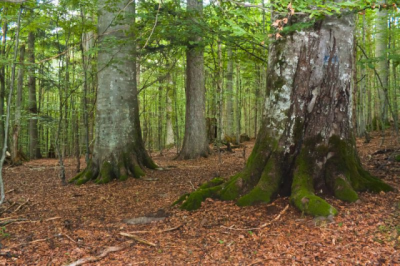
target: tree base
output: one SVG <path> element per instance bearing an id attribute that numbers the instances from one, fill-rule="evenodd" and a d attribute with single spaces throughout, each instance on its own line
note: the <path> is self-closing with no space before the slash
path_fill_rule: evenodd
<path id="1" fill-rule="evenodd" d="M 269 157 L 265 166 L 259 175 L 258 181 L 254 183 L 255 161 L 253 152 L 245 169 L 225 182 L 220 178 L 214 179 L 204 184 L 198 189 L 192 193 L 183 195 L 175 204 L 180 204 L 181 209 L 190 210 L 198 209 L 206 198 L 211 198 L 225 200 L 235 200 L 240 207 L 260 203 L 269 203 L 284 189 L 285 184 L 281 174 L 291 172 L 293 177 L 285 179 L 291 181 L 290 197 L 292 204 L 304 213 L 314 216 L 332 216 L 337 215 L 338 211 L 323 199 L 316 195 L 315 191 L 321 192 L 321 194 L 332 195 L 341 200 L 348 202 L 354 202 L 358 200 L 358 195 L 356 191 L 368 191 L 373 192 L 392 191 L 393 188 L 364 170 L 352 146 L 336 137 L 331 137 L 327 146 L 316 146 L 314 141 L 305 142 L 301 151 L 293 160 L 292 171 L 284 171 L 284 167 L 291 164 L 282 165 L 280 158 L 284 158 L 281 153 L 274 152 Z"/>
<path id="2" fill-rule="evenodd" d="M 85 170 L 80 173 L 70 180 L 69 183 L 80 185 L 92 180 L 97 184 L 104 184 L 108 183 L 114 179 L 122 181 L 126 180 L 130 176 L 135 178 L 139 178 L 145 175 L 144 167 L 151 169 L 156 169 L 157 167 L 151 159 L 146 155 L 139 161 L 137 156 L 131 153 L 122 153 L 117 156 L 110 157 L 116 159 L 103 160 L 102 162 L 98 162 L 94 159 L 89 163 Z"/>

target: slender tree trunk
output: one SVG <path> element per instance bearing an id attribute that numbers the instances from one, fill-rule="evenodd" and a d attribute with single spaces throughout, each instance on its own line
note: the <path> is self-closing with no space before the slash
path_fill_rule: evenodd
<path id="1" fill-rule="evenodd" d="M 386 9 L 383 9 L 377 12 L 376 30 L 375 41 L 375 56 L 379 60 L 376 65 L 376 69 L 379 74 L 382 85 L 382 87 L 378 81 L 379 91 L 379 104 L 380 116 L 382 127 L 386 124 L 388 120 L 388 98 L 389 68 L 387 56 L 388 40 L 387 27 L 388 29 L 388 13 Z M 383 0 L 380 3 L 384 3 L 387 1 Z M 384 130 L 384 128 L 381 129 Z"/>
<path id="2" fill-rule="evenodd" d="M 268 203 L 278 195 L 290 197 L 293 204 L 303 212 L 316 216 L 328 216 L 337 214 L 337 210 L 320 197 L 325 194 L 331 194 L 344 201 L 353 202 L 358 199 L 357 191 L 389 191 L 393 189 L 363 169 L 356 151 L 352 125 L 352 110 L 354 51 L 354 32 L 355 24 L 354 15 L 342 15 L 339 17 L 333 16 L 317 22 L 311 27 L 293 32 L 277 40 L 271 42 L 269 53 L 268 82 L 269 94 L 266 102 L 267 114 L 260 129 L 256 143 L 244 170 L 227 181 L 215 179 L 205 184 L 198 190 L 181 198 L 178 203 L 184 202 L 181 207 L 189 210 L 199 208 L 201 201 L 208 197 L 219 198 L 225 200 L 236 200 L 238 205 L 248 205 L 260 202 Z M 298 22 L 309 22 L 308 16 L 299 15 L 294 19 Z"/>
<path id="3" fill-rule="evenodd" d="M 233 62 L 233 57 L 232 48 L 228 47 L 227 55 L 228 57 L 227 71 L 226 80 L 226 121 L 227 127 L 226 125 L 225 139 L 230 142 L 235 143 L 236 141 L 234 129 L 234 120 L 233 99 L 233 67 L 234 69 Z"/>
<path id="4" fill-rule="evenodd" d="M 107 0 L 99 0 L 98 5 L 99 12 L 98 25 L 99 37 L 98 72 L 99 85 L 96 102 L 95 141 L 92 159 L 86 169 L 70 181 L 79 185 L 93 179 L 97 183 L 106 183 L 115 178 L 123 181 L 130 176 L 138 178 L 144 175 L 144 167 L 155 168 L 157 167 L 148 155 L 144 147 L 139 120 L 139 108 L 137 96 L 136 67 L 136 43 L 134 42 L 132 17 L 135 13 L 135 2 L 126 0 L 115 4 L 116 12 L 111 12 L 105 7 L 109 4 Z M 115 21 L 117 11 L 119 19 Z M 118 40 L 118 46 L 113 40 Z"/>
<path id="5" fill-rule="evenodd" d="M 35 64 L 35 36 L 33 32 L 29 32 L 28 37 L 28 52 L 29 62 L 31 66 L 29 73 L 28 87 L 29 91 L 29 110 L 31 117 L 29 120 L 29 125 L 30 147 L 30 159 L 37 159 L 42 158 L 40 150 L 39 142 L 38 137 L 38 129 L 37 124 L 38 120 L 37 118 L 38 114 L 36 96 L 36 87 Z"/>
<path id="6" fill-rule="evenodd" d="M 171 76 L 171 73 L 168 73 L 166 79 L 167 86 L 166 97 L 166 147 L 171 148 L 174 144 L 174 136 L 172 120 L 173 115 L 172 114 L 172 99 L 174 91 L 173 84 Z M 167 65 L 169 70 L 169 65 Z"/>
<path id="7" fill-rule="evenodd" d="M 186 106 L 185 129 L 185 134 L 182 148 L 178 157 L 178 159 L 194 159 L 200 157 L 207 157 L 209 153 L 209 150 L 206 131 L 205 108 L 205 95 L 204 72 L 204 66 L 203 47 L 201 43 L 196 45 L 189 45 L 186 54 L 187 67 L 186 72 Z M 187 0 L 187 10 L 193 12 L 198 16 L 202 14 L 203 6 L 203 0 Z M 201 37 L 196 36 L 192 39 L 196 42 L 201 42 Z"/>
<path id="8" fill-rule="evenodd" d="M 21 45 L 20 49 L 19 62 L 20 62 L 18 76 L 17 93 L 15 109 L 15 120 L 13 128 L 13 143 L 11 147 L 11 160 L 13 165 L 21 165 L 22 161 L 19 155 L 18 149 L 19 143 L 19 137 L 21 126 L 21 110 L 22 96 L 24 76 L 24 71 L 25 45 Z"/>
<path id="9" fill-rule="evenodd" d="M 0 144 L 2 148 L 4 137 L 4 119 L 3 121 L 4 113 L 4 105 L 6 86 L 6 71 L 5 64 L 1 64 L 0 71 Z M 6 7 L 3 11 L 4 16 L 2 19 L 2 45 L 0 51 L 0 57 L 4 59 L 6 59 L 6 50 L 7 40 L 8 24 L 6 18 L 7 11 Z"/>
<path id="10" fill-rule="evenodd" d="M 240 143 L 241 121 L 241 110 L 242 106 L 241 97 L 241 82 L 240 69 L 240 65 L 238 62 L 236 69 L 236 109 L 236 139 L 237 143 Z"/>

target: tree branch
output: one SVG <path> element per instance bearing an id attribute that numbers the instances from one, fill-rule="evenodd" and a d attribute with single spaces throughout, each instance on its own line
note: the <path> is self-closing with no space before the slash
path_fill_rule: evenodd
<path id="1" fill-rule="evenodd" d="M 28 0 L 0 0 L 0 2 L 6 2 L 20 4 L 24 3 Z"/>

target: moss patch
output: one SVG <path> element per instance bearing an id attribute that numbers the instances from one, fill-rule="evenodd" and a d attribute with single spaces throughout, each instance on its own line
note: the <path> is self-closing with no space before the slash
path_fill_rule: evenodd
<path id="1" fill-rule="evenodd" d="M 113 171 L 113 167 L 111 163 L 107 161 L 104 161 L 100 169 L 100 173 L 98 178 L 95 181 L 96 184 L 104 184 L 108 183 L 113 179 L 114 175 Z"/>
<path id="2" fill-rule="evenodd" d="M 204 189 L 199 189 L 191 193 L 190 194 L 186 200 L 181 206 L 181 209 L 188 210 L 188 211 L 195 210 L 201 207 L 201 202 L 202 202 L 207 198 L 214 198 L 218 197 L 218 194 L 222 187 L 221 186 L 217 186 L 215 187 Z"/>

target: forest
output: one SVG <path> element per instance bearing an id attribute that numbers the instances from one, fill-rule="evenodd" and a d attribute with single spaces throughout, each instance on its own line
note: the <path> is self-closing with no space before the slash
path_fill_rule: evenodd
<path id="1" fill-rule="evenodd" d="M 176 265 L 400 265 L 400 194 L 399 79 L 398 75 L 400 28 L 398 18 L 400 1 L 390 0 L 321 1 L 317 0 L 148 0 L 0 0 L 0 264 L 9 265 Z"/>

